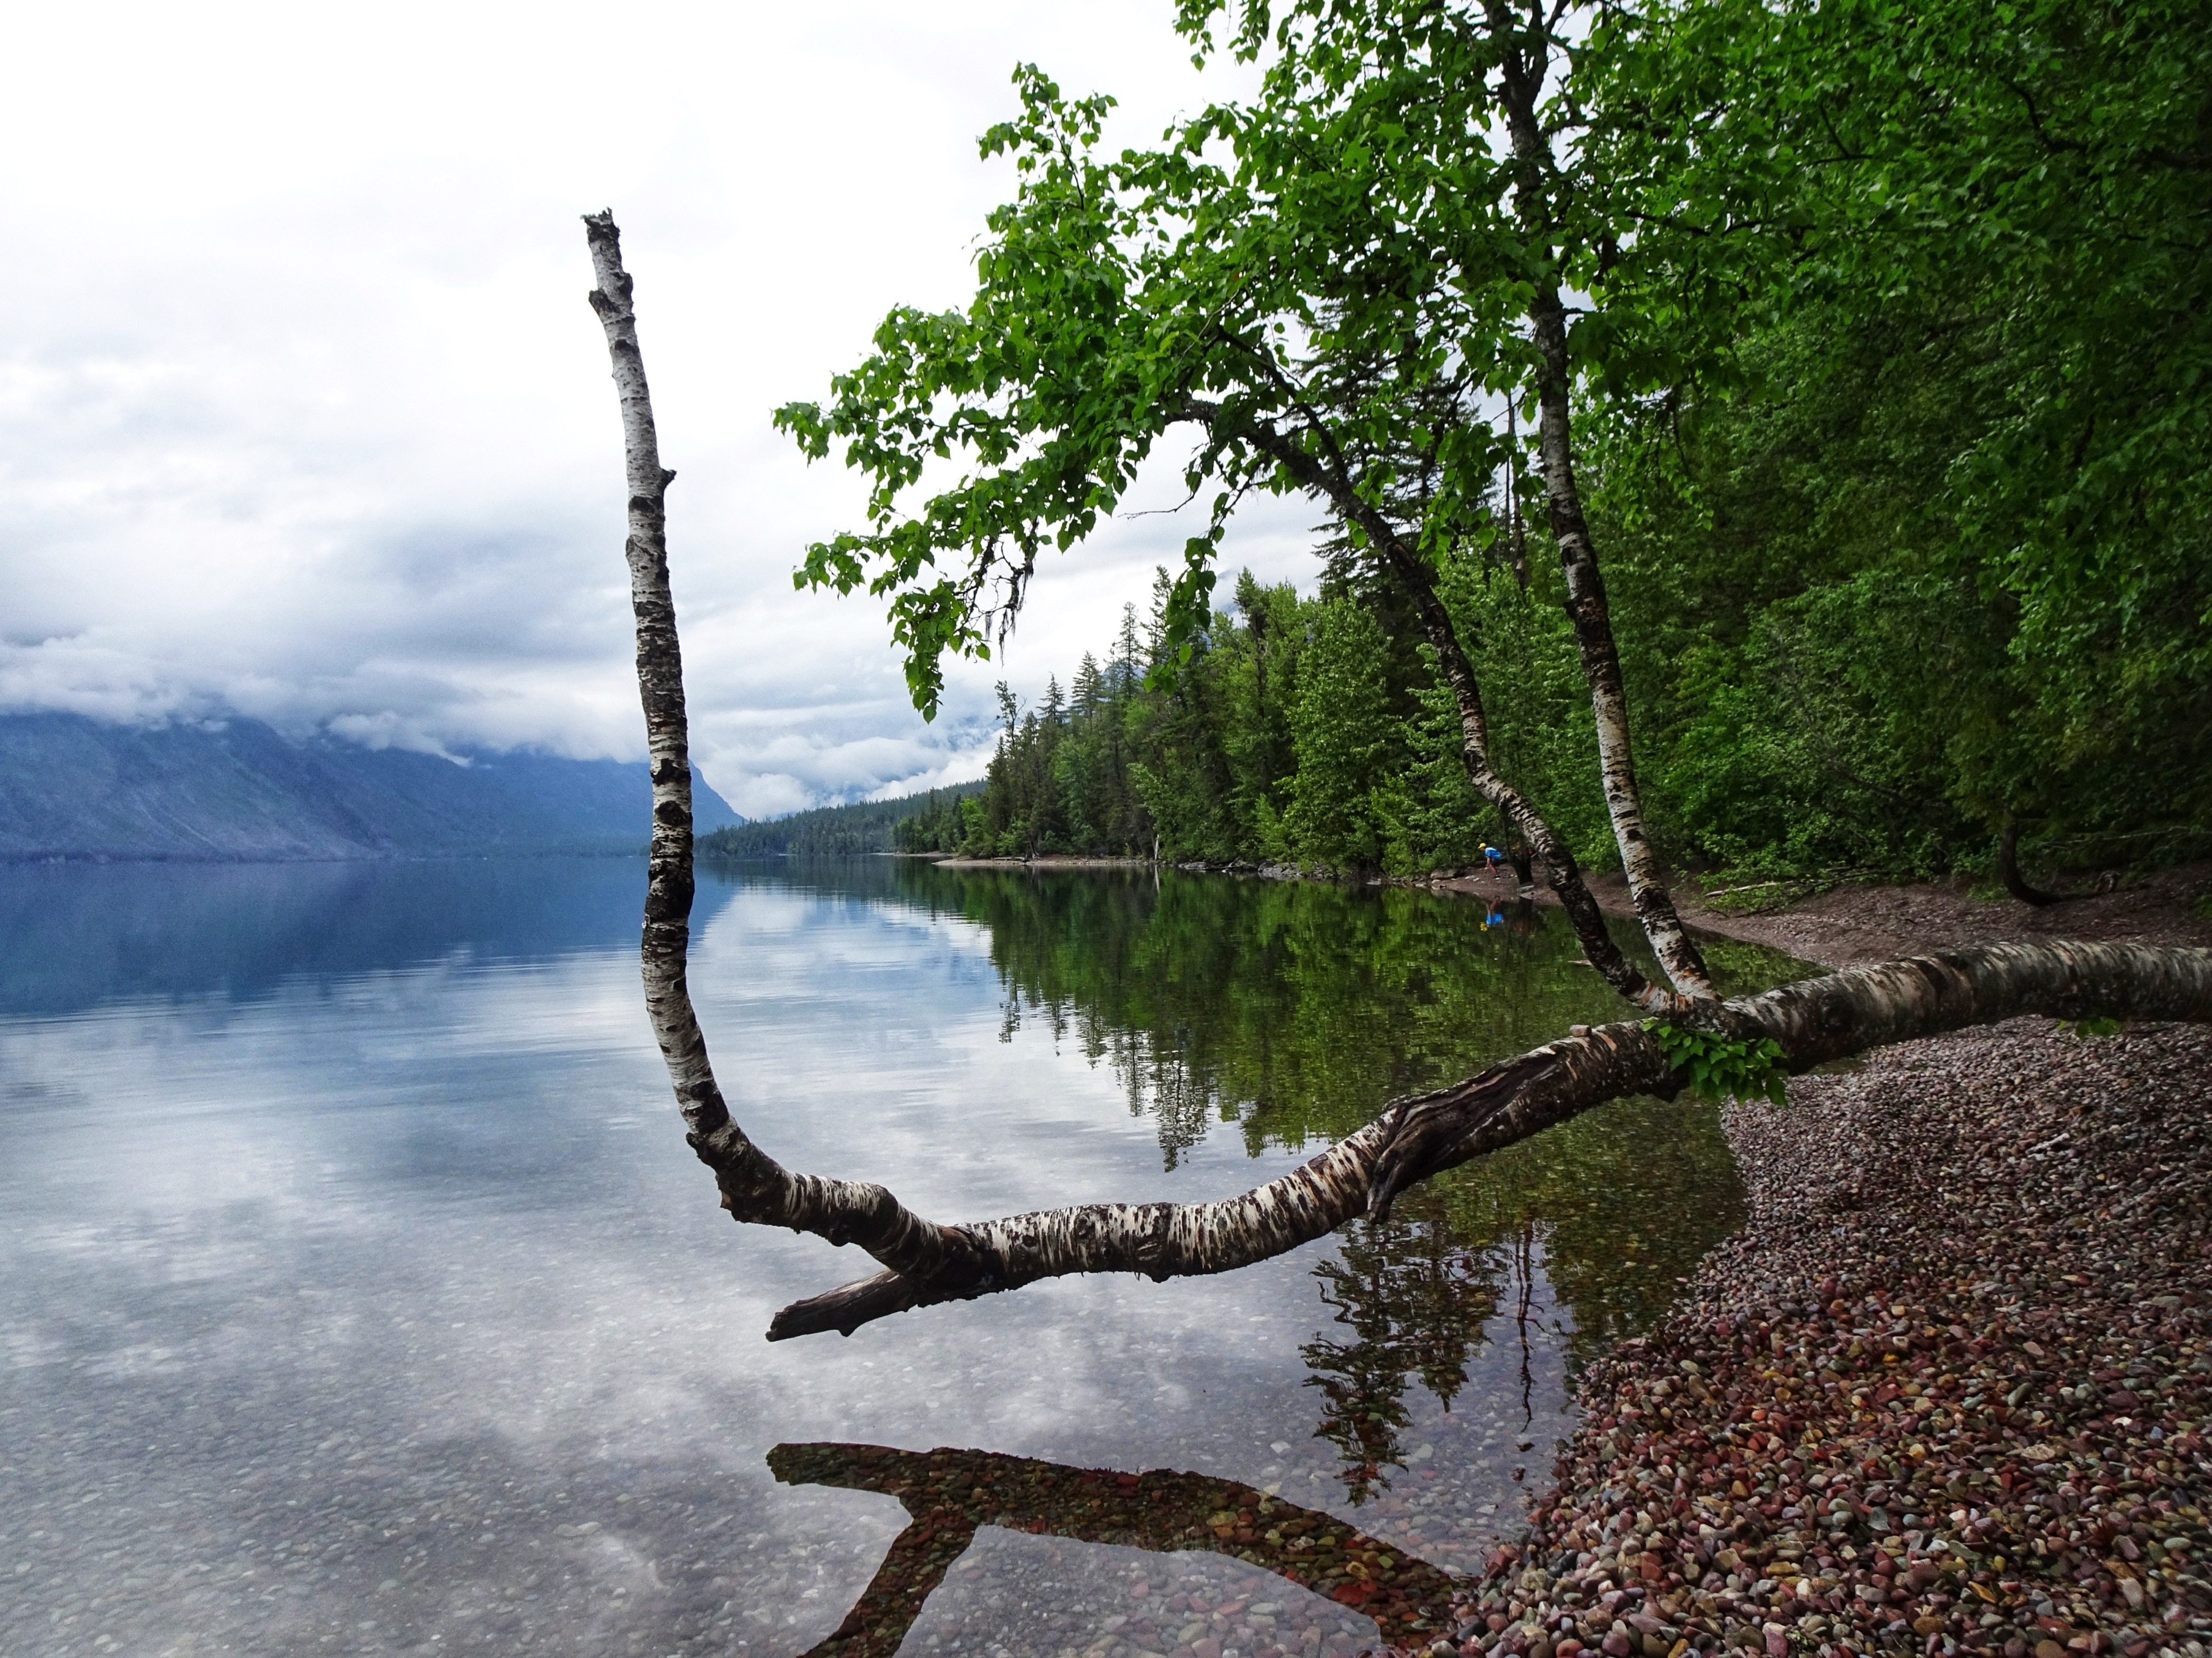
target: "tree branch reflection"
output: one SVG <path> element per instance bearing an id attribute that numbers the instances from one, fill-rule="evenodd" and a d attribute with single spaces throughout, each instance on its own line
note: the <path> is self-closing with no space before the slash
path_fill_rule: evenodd
<path id="1" fill-rule="evenodd" d="M 1234 1481 L 1161 1469 L 1134 1474 L 972 1450 L 911 1452 L 861 1443 L 781 1443 L 769 1453 L 768 1463 L 779 1482 L 879 1491 L 898 1498 L 910 1517 L 857 1605 L 805 1658 L 891 1658 L 933 1590 L 983 1526 L 1163 1552 L 1210 1552 L 1247 1562 L 1375 1620 L 1385 1640 L 1404 1644 L 1443 1623 L 1455 1578 L 1340 1521 Z"/>

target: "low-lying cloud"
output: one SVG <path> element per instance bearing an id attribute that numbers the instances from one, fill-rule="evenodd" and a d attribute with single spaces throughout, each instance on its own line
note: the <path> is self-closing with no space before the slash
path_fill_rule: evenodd
<path id="1" fill-rule="evenodd" d="M 118 721 L 252 715 L 286 729 L 442 752 L 529 744 L 577 756 L 641 754 L 623 539 L 620 435 L 577 215 L 611 203 L 624 229 L 672 489 L 671 544 L 702 769 L 751 816 L 975 775 L 988 753 L 997 678 L 1032 696 L 1087 648 L 1101 651 L 1191 527 L 1173 518 L 1129 519 L 1041 573 L 1022 630 L 999 660 L 956 668 L 935 726 L 913 713 L 877 601 L 795 593 L 789 575 L 808 541 L 859 523 L 860 490 L 839 465 L 805 466 L 768 422 L 780 402 L 823 394 L 893 303 L 957 304 L 969 289 L 973 240 L 1011 176 L 975 159 L 974 137 L 1013 106 L 1006 75 L 1023 58 L 1129 100 L 1119 136 L 1136 143 L 1234 84 L 1189 70 L 1165 0 L 1109 7 L 1006 3 L 958 8 L 648 8 L 622 31 L 581 7 L 388 11 L 371 30 L 348 14 L 246 8 L 200 17 L 147 4 L 32 14 L 12 45 L 43 67 L 1 107 L 11 343 L 0 355 L 0 708 L 65 708 Z M 1275 504 L 1230 551 L 1273 575 L 1308 570 L 1310 507 Z M 1167 464 L 1139 505 L 1171 505 L 1177 491 Z"/>

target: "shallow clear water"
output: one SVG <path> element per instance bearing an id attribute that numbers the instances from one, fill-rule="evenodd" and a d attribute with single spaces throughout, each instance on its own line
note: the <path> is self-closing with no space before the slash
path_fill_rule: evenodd
<path id="1" fill-rule="evenodd" d="M 1446 1570 L 1472 1570 L 1524 1509 L 1565 1426 L 1571 1368 L 1654 1314 L 1696 1254 L 1735 1223 L 1735 1178 L 1709 1110 L 1628 1102 L 1422 1193 L 1401 1218 L 1218 1280 L 1075 1279 L 774 1346 L 761 1336 L 775 1308 L 869 1269 L 854 1251 L 726 1222 L 683 1141 L 639 1003 L 634 950 L 641 864 L 580 860 L 344 866 L 34 866 L 0 872 L 0 1648 L 9 1655 L 426 1650 L 793 1655 L 830 1635 L 874 1577 L 906 1514 L 883 1491 L 776 1481 L 766 1454 L 784 1441 L 968 1450 L 979 1489 L 1024 1457 L 1084 1467 L 1177 1470 L 1244 1482 Z M 1406 1089 L 1445 1080 L 1613 1008 L 1555 914 L 1498 915 L 1467 900 L 1201 878 L 960 873 L 882 861 L 704 872 L 692 985 L 726 1093 L 749 1129 L 789 1166 L 885 1181 L 921 1212 L 957 1219 L 1086 1199 L 1211 1197 L 1270 1176 Z M 1376 1624 L 1231 1555 L 1089 1540 L 1083 1516 L 1038 1496 L 975 1493 L 982 1527 L 916 1613 L 879 1583 L 863 1644 L 914 1652 L 1345 1651 Z M 1739 981 L 1783 976 L 1788 964 L 1740 951 L 1726 964 Z"/>

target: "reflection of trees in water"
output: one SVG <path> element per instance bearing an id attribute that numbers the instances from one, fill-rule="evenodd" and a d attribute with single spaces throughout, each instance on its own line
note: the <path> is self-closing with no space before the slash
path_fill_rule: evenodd
<path id="1" fill-rule="evenodd" d="M 1464 1243 L 1486 1248 L 1530 1233 L 1541 1246 L 1543 1269 L 1556 1298 L 1572 1310 L 1566 1358 L 1575 1370 L 1616 1342 L 1650 1327 L 1706 1251 L 1736 1229 L 1746 1212 L 1741 1181 L 1714 1106 L 1686 1097 L 1669 1102 L 1646 1098 L 1617 1102 L 1433 1181 L 1435 1210 Z"/>
<path id="2" fill-rule="evenodd" d="M 1056 1048 L 1065 1046 L 1073 1029 L 1079 1049 L 1093 1065 L 1103 1060 L 1121 1084 L 1132 1117 L 1153 1117 L 1165 1169 L 1174 1170 L 1183 1152 L 1203 1139 L 1217 1113 L 1220 1092 L 1205 1067 L 1205 1055 L 1193 1052 L 1190 1027 L 1182 1024 L 1163 1033 L 1114 1026 L 1070 999 L 1024 1004 L 1018 992 L 1010 988 L 1001 1005 L 1000 1042 L 1010 1042 L 1022 1027 L 1025 1011 L 1043 1016 Z M 1218 1112 L 1224 1121 L 1237 1121 L 1238 1113 L 1233 1106 Z"/>
<path id="3" fill-rule="evenodd" d="M 992 958 L 1002 981 L 1001 1035 L 1008 1040 L 1031 1019 L 1048 1023 L 1055 1040 L 1111 1068 L 1133 1112 L 1153 1118 L 1170 1167 L 1216 1122 L 1241 1123 L 1249 1151 L 1336 1139 L 1362 1125 L 1391 1096 L 1454 1080 L 1583 1020 L 1610 1016 L 1609 992 L 1583 967 L 1568 929 L 1533 906 L 1490 907 L 1401 889 L 1353 889 L 1330 884 L 1136 874 L 915 871 L 909 878 L 990 929 Z"/>
<path id="4" fill-rule="evenodd" d="M 1418 1382 L 1449 1411 L 1475 1351 L 1487 1339 L 1519 1344 L 1522 1420 L 1534 1418 L 1530 1324 L 1538 1256 L 1555 1299 L 1572 1314 L 1565 1351 L 1570 1374 L 1616 1342 L 1652 1326 L 1702 1254 L 1739 1225 L 1744 1209 L 1738 1176 L 1712 1107 L 1638 1099 L 1618 1102 L 1437 1180 L 1383 1227 L 1357 1222 L 1339 1234 L 1340 1254 L 1314 1269 L 1340 1333 L 1308 1344 L 1302 1353 L 1324 1399 L 1317 1433 L 1334 1444 L 1353 1501 L 1389 1483 L 1389 1468 L 1403 1466 L 1411 1388 Z"/>
<path id="5" fill-rule="evenodd" d="M 887 896 L 985 925 L 1004 991 L 1001 1031 L 1009 1041 L 1028 1017 L 1115 1075 L 1133 1114 L 1152 1116 L 1169 1167 L 1217 1121 L 1239 1122 L 1249 1150 L 1337 1138 L 1366 1122 L 1391 1096 L 1439 1084 L 1620 1009 L 1557 916 L 1528 904 L 1492 906 L 1410 891 L 1130 872 L 956 872 L 881 859 L 862 878 Z M 1714 1108 L 1691 1102 L 1620 1101 L 1408 1193 L 1391 1226 L 1346 1228 L 1338 1259 L 1316 1270 L 1340 1331 L 1306 1349 L 1323 1400 L 1322 1433 L 1336 1446 L 1357 1493 L 1399 1461 L 1415 1381 L 1449 1406 L 1481 1340 L 1520 1339 L 1498 1315 L 1502 1296 L 1525 1315 L 1537 1249 L 1557 1302 L 1571 1311 L 1569 1369 L 1654 1321 L 1698 1257 L 1741 1220 L 1742 1193 Z M 1707 956 L 1727 993 L 1787 976 L 1783 958 L 1714 939 Z"/>
<path id="6" fill-rule="evenodd" d="M 1416 1379 L 1448 1410 L 1462 1387 L 1468 1364 L 1504 1297 L 1505 1257 L 1497 1249 L 1469 1248 L 1439 1218 L 1405 1216 L 1380 1225 L 1356 1222 L 1340 1235 L 1340 1256 L 1316 1266 L 1323 1301 L 1346 1334 L 1311 1341 L 1301 1351 L 1324 1401 L 1317 1433 L 1337 1447 L 1351 1500 L 1362 1503 L 1389 1466 L 1403 1464 L 1401 1434 L 1410 1424 L 1407 1390 Z"/>

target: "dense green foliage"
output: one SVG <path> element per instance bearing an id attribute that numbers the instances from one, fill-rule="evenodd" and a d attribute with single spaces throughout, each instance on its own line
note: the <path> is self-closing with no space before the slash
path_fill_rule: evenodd
<path id="1" fill-rule="evenodd" d="M 963 784 L 888 799 L 813 809 L 772 820 L 750 822 L 720 829 L 697 839 L 696 855 L 708 859 L 774 856 L 839 856 L 898 850 L 897 834 L 903 823 L 921 816 L 933 821 L 939 814 L 957 812 L 960 802 L 975 793 L 979 785 Z"/>
<path id="2" fill-rule="evenodd" d="M 981 792 L 957 808 L 901 825 L 900 848 L 1007 857 L 1080 853 L 1372 870 L 1403 874 L 1479 864 L 1485 839 L 1504 834 L 1493 812 L 1472 795 L 1456 755 L 1457 724 L 1425 654 L 1401 649 L 1357 592 L 1333 580 L 1314 598 L 1245 574 L 1235 584 L 1235 607 L 1214 613 L 1178 647 L 1169 644 L 1167 576 L 1159 576 L 1149 626 L 1128 616 L 1104 667 L 1085 656 L 1063 698 L 1055 680 L 1041 704 L 1024 711 L 1002 690 L 1004 730 Z M 1584 753 L 1589 718 L 1563 614 L 1537 593 L 1525 594 L 1505 572 L 1479 574 L 1446 593 L 1469 637 L 1490 641 L 1476 656 L 1493 702 L 1494 740 L 1552 803 L 1553 816 L 1594 856 L 1602 857 L 1609 831 Z"/>
<path id="3" fill-rule="evenodd" d="M 1186 3 L 1186 34 L 1261 64 L 1262 90 L 1176 127 L 1158 150 L 1102 151 L 1103 100 L 1075 101 L 1025 68 L 1020 114 L 984 141 L 1017 162 L 1019 192 L 992 217 L 968 309 L 893 314 L 828 405 L 793 404 L 778 417 L 812 455 L 836 446 L 872 480 L 869 528 L 813 547 L 800 580 L 886 596 L 919 704 L 933 708 L 946 650 L 981 655 L 1047 551 L 1082 542 L 1171 430 L 1193 431 L 1185 477 L 1210 515 L 1158 603 L 1141 673 L 1114 681 L 1111 719 L 1049 707 L 1014 720 L 964 845 L 969 850 L 1131 849 L 1410 870 L 1462 863 L 1496 825 L 1454 772 L 1454 708 L 1411 629 L 1404 572 L 1376 550 L 1396 537 L 1444 597 L 1492 711 L 1494 762 L 1593 864 L 1607 858 L 1589 725 L 1540 522 L 1522 538 L 1499 494 L 1541 495 L 1526 436 L 1500 436 L 1505 404 L 1531 416 L 1540 377 L 1531 331 L 1546 293 L 1569 298 L 1572 454 L 1607 573 L 1650 821 L 1675 859 L 1747 869 L 1925 874 L 1985 866 L 2008 825 L 2045 866 L 2126 863 L 2212 849 L 2212 35 L 2191 8 L 2131 0 L 1656 0 L 1559 18 L 1500 4 Z M 1322 594 L 1212 598 L 1237 501 L 1255 489 L 1312 496 L 1330 518 Z M 1545 77 L 1537 128 L 1509 146 L 1510 82 L 1534 64 Z M 1079 772 L 1111 807 L 1069 804 Z"/>
<path id="4" fill-rule="evenodd" d="M 1613 539 L 1620 616 L 1679 839 L 1725 862 L 1935 871 L 1978 859 L 2009 816 L 2051 862 L 2112 862 L 2206 851 L 2212 817 L 2212 39 L 2195 8 L 2108 0 L 2036 0 L 1997 9 L 1949 0 L 1905 9 L 1848 0 L 1779 11 L 1737 0 L 1657 8 L 1607 39 L 1591 165 L 1638 202 L 1640 282 L 1679 293 L 1735 290 L 1709 323 L 1736 336 L 1712 367 L 1643 398 L 1593 398 L 1589 430 Z"/>

